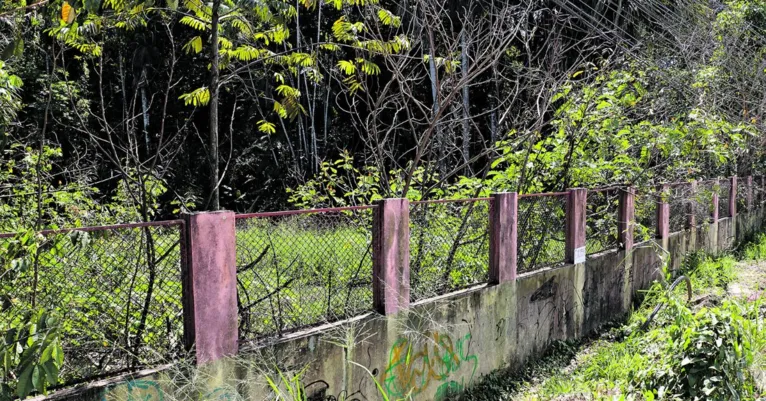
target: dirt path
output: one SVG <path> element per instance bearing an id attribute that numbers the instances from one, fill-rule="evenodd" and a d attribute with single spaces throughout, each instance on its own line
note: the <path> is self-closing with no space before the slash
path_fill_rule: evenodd
<path id="1" fill-rule="evenodd" d="M 766 262 L 762 261 L 758 262 L 750 261 L 738 262 L 736 269 L 737 278 L 727 286 L 727 294 L 731 297 L 737 299 L 745 298 L 752 301 L 766 295 Z"/>

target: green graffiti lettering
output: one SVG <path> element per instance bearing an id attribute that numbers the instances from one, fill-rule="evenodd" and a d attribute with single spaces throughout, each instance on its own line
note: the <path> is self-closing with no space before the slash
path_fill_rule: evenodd
<path id="1" fill-rule="evenodd" d="M 160 386 L 156 381 L 150 380 L 132 380 L 107 389 L 101 401 L 164 401 L 164 394 Z"/>
<path id="2" fill-rule="evenodd" d="M 467 379 L 468 384 L 472 383 L 478 364 L 478 357 L 470 353 L 470 333 L 454 342 L 448 334 L 433 333 L 432 337 L 427 341 L 416 344 L 405 338 L 398 338 L 390 350 L 388 363 L 383 373 L 383 385 L 388 395 L 397 398 L 402 398 L 419 394 L 433 383 L 442 383 L 437 391 L 437 395 L 454 390 L 455 385 L 463 386 L 463 382 Z"/>

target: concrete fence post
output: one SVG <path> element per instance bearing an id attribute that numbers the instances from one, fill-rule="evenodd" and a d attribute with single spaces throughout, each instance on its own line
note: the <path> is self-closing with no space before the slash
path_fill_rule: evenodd
<path id="1" fill-rule="evenodd" d="M 656 228 L 656 238 L 661 239 L 667 239 L 669 236 L 669 204 L 667 201 L 670 187 L 666 184 L 658 186 L 659 200 L 656 210 L 657 221 Z"/>
<path id="2" fill-rule="evenodd" d="M 753 177 L 751 176 L 747 176 L 746 179 L 746 208 L 747 212 L 751 212 L 754 208 L 753 189 Z"/>
<path id="3" fill-rule="evenodd" d="M 238 321 L 235 232 L 235 214 L 229 211 L 220 211 L 189 214 L 184 215 L 186 226 L 182 281 L 184 313 L 184 344 L 188 350 L 194 351 L 198 365 L 210 362 L 238 353 Z"/>
<path id="4" fill-rule="evenodd" d="M 376 202 L 373 220 L 373 308 L 378 312 L 384 315 L 391 315 L 408 308 L 410 300 L 410 293 L 409 238 L 410 234 L 409 225 L 409 201 L 405 199 L 387 199 Z"/>
<path id="5" fill-rule="evenodd" d="M 695 212 L 696 208 L 697 194 L 697 180 L 692 180 L 690 184 L 690 190 L 689 197 L 686 208 L 688 214 L 686 222 L 688 229 L 694 229 L 697 225 Z"/>
<path id="6" fill-rule="evenodd" d="M 489 272 L 489 284 L 498 284 L 515 280 L 517 273 L 517 234 L 518 194 L 514 192 L 493 194 L 490 216 L 490 249 Z"/>
<path id="7" fill-rule="evenodd" d="M 729 198 L 728 201 L 729 216 L 725 217 L 733 217 L 737 215 L 737 191 L 738 179 L 736 175 L 730 178 Z"/>
<path id="8" fill-rule="evenodd" d="M 574 188 L 567 191 L 567 195 L 565 225 L 565 255 L 566 263 L 574 263 L 572 264 L 584 263 L 586 258 L 586 215 L 587 189 L 579 188 Z"/>
<path id="9" fill-rule="evenodd" d="M 713 186 L 714 190 L 712 196 L 712 210 L 711 217 L 713 223 L 717 223 L 719 219 L 719 201 L 720 183 L 718 179 L 714 179 L 713 182 Z"/>
<path id="10" fill-rule="evenodd" d="M 635 212 L 635 189 L 629 186 L 623 189 L 620 193 L 618 215 L 618 241 L 622 249 L 629 250 L 633 248 L 634 238 Z"/>

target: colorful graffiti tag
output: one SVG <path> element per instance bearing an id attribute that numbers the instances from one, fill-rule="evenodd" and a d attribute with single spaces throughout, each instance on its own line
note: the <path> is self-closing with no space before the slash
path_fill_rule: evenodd
<path id="1" fill-rule="evenodd" d="M 164 401 L 164 393 L 159 383 L 153 380 L 132 380 L 107 389 L 101 401 Z"/>
<path id="2" fill-rule="evenodd" d="M 102 401 L 165 401 L 166 395 L 164 391 L 158 382 L 154 380 L 133 380 L 113 386 L 107 389 L 102 397 Z M 201 397 L 201 401 L 231 401 L 239 399 L 236 393 L 229 389 L 222 388 L 218 388 Z M 175 399 L 173 396 L 169 399 Z"/>
<path id="3" fill-rule="evenodd" d="M 415 343 L 406 338 L 399 338 L 390 349 L 388 364 L 383 374 L 382 381 L 388 396 L 396 398 L 419 395 L 430 386 L 439 383 L 434 398 L 441 399 L 448 395 L 461 390 L 472 382 L 478 366 L 478 357 L 470 353 L 471 333 L 467 334 L 453 342 L 449 334 L 433 333 L 432 337 Z"/>

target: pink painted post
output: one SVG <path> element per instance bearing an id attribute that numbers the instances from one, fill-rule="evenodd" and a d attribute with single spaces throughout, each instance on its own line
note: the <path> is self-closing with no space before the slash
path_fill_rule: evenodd
<path id="1" fill-rule="evenodd" d="M 717 179 L 713 181 L 714 192 L 712 198 L 712 222 L 717 223 L 720 217 L 719 214 L 719 191 L 720 193 L 719 180 Z"/>
<path id="2" fill-rule="evenodd" d="M 188 350 L 194 349 L 198 365 L 213 361 L 238 353 L 238 323 L 235 234 L 235 218 L 233 212 L 221 211 L 219 212 L 205 212 L 185 215 L 187 233 L 186 262 L 183 269 L 184 341 Z"/>
<path id="3" fill-rule="evenodd" d="M 738 180 L 736 175 L 730 178 L 729 200 L 728 198 L 729 208 L 729 217 L 733 217 L 737 215 L 737 188 Z"/>
<path id="4" fill-rule="evenodd" d="M 587 189 L 577 188 L 568 190 L 566 207 L 565 230 L 565 258 L 567 263 L 572 263 L 576 264 L 585 262 L 586 254 L 585 246 L 586 244 L 586 213 Z"/>
<path id="5" fill-rule="evenodd" d="M 384 315 L 391 315 L 409 307 L 410 295 L 409 240 L 409 203 L 407 199 L 386 199 L 377 202 L 377 207 L 374 212 L 373 225 L 373 306 L 375 310 Z"/>
<path id="6" fill-rule="evenodd" d="M 635 207 L 635 189 L 629 186 L 623 189 L 620 193 L 618 215 L 618 241 L 622 249 L 629 250 L 633 248 L 634 242 Z"/>
<path id="7" fill-rule="evenodd" d="M 656 213 L 657 217 L 656 236 L 659 239 L 665 239 L 669 237 L 669 204 L 667 201 L 670 185 L 664 184 L 659 186 L 658 185 L 659 198 L 659 202 L 657 205 Z"/>
<path id="8" fill-rule="evenodd" d="M 517 227 L 518 193 L 502 193 L 494 194 L 492 198 L 492 205 L 490 217 L 490 250 L 489 273 L 489 284 L 498 284 L 515 280 L 517 273 Z"/>
<path id="9" fill-rule="evenodd" d="M 753 177 L 751 176 L 747 176 L 746 179 L 746 204 L 747 212 L 752 212 L 754 208 L 753 201 Z"/>

